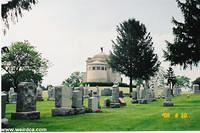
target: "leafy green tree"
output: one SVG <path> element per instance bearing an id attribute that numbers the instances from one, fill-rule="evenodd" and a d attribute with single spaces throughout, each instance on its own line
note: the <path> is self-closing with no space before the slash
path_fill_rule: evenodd
<path id="1" fill-rule="evenodd" d="M 112 41 L 113 45 L 113 50 L 110 54 L 108 61 L 108 63 L 113 70 L 121 73 L 130 78 L 130 92 L 132 92 L 132 86 L 133 88 L 132 81 L 135 80 L 141 79 L 144 80 L 149 80 L 150 76 L 154 76 L 155 72 L 158 70 L 160 63 L 156 54 L 154 54 L 154 48 L 151 46 L 153 45 L 152 38 L 149 32 L 148 34 L 145 25 L 134 19 L 130 19 L 127 21 L 125 21 L 117 26 L 117 31 L 118 35 L 117 36 L 116 41 Z"/>
<path id="2" fill-rule="evenodd" d="M 37 52 L 35 48 L 27 41 L 23 41 L 25 42 L 18 42 L 12 43 L 12 44 L 9 48 L 9 52 L 7 52 L 3 53 L 1 58 L 2 62 L 1 67 L 6 74 L 11 78 L 13 86 L 15 89 L 16 92 L 17 90 L 17 86 L 19 82 L 25 81 L 29 81 L 33 82 L 37 84 L 41 81 L 43 76 L 46 74 L 48 66 L 48 60 L 44 59 L 39 52 Z"/>
<path id="3" fill-rule="evenodd" d="M 184 0 L 184 2 L 180 0 L 176 0 L 178 4 L 178 6 L 181 10 L 183 14 L 184 18 L 184 22 L 180 22 L 174 19 L 173 17 L 172 21 L 175 26 L 173 28 L 173 33 L 175 37 L 174 41 L 173 43 L 166 41 L 167 43 L 167 51 L 164 51 L 164 56 L 166 60 L 171 62 L 171 65 L 179 65 L 183 66 L 184 69 L 188 67 L 188 65 L 192 67 L 192 65 L 197 66 L 199 66 L 198 65 L 200 61 L 200 15 L 200 0 Z"/>
<path id="4" fill-rule="evenodd" d="M 22 17 L 23 10 L 29 11 L 30 10 L 31 10 L 33 5 L 34 5 L 39 1 L 37 0 L 12 0 L 8 1 L 8 3 L 3 3 L 1 9 L 2 9 L 1 12 L 1 17 L 7 28 L 9 28 L 9 20 L 10 20 L 15 23 L 18 19 L 20 17 Z"/>
<path id="5" fill-rule="evenodd" d="M 176 76 L 176 82 L 177 86 L 182 87 L 189 87 L 190 85 L 190 78 L 183 76 Z"/>
<path id="6" fill-rule="evenodd" d="M 1 81 L 2 79 L 1 83 L 2 91 L 7 91 L 8 92 L 9 91 L 11 87 L 13 87 L 12 77 L 8 74 L 4 74 L 2 75 L 1 76 Z"/>
<path id="7" fill-rule="evenodd" d="M 70 76 L 70 77 L 65 80 L 64 80 L 62 84 L 67 86 L 70 87 L 76 87 L 80 86 L 80 85 L 82 81 L 82 74 L 79 72 L 73 72 Z"/>
<path id="8" fill-rule="evenodd" d="M 192 83 L 194 84 L 198 84 L 200 87 L 200 77 L 196 78 Z"/>

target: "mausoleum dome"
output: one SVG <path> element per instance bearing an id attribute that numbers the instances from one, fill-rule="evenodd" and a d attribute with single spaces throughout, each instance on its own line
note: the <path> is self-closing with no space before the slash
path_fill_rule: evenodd
<path id="1" fill-rule="evenodd" d="M 93 56 L 93 59 L 99 60 L 97 59 L 102 60 L 106 60 L 108 58 L 108 54 L 107 56 L 104 52 L 100 52 L 102 53 L 99 53 Z"/>
<path id="2" fill-rule="evenodd" d="M 113 82 L 117 81 L 119 82 L 121 81 L 121 77 L 120 74 L 116 73 L 115 74 L 109 66 L 106 60 L 110 57 L 109 56 L 103 52 L 103 48 L 101 48 L 101 52 L 95 55 L 91 58 L 91 57 L 88 58 L 86 62 L 86 70 L 85 81 L 88 82 Z"/>

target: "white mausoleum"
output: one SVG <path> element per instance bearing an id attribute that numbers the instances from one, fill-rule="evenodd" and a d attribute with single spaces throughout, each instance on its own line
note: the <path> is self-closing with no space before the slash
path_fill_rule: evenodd
<path id="1" fill-rule="evenodd" d="M 108 65 L 107 61 L 108 55 L 107 55 L 103 52 L 103 48 L 101 48 L 101 52 L 95 55 L 91 58 L 91 57 L 88 58 L 86 62 L 86 73 L 84 73 L 83 80 L 85 82 L 121 82 L 121 75 L 119 73 L 115 72 L 113 72 L 111 68 Z"/>

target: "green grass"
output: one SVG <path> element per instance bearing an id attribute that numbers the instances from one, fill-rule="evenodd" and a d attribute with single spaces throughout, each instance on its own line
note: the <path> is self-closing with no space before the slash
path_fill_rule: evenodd
<path id="1" fill-rule="evenodd" d="M 7 104 L 7 109 L 6 116 L 9 120 L 10 127 L 17 128 L 47 128 L 48 131 L 136 131 L 149 131 L 153 130 L 160 131 L 168 131 L 177 130 L 181 131 L 186 130 L 200 130 L 200 95 L 196 94 L 190 94 L 189 99 L 185 93 L 184 95 L 173 98 L 173 102 L 176 103 L 174 107 L 162 107 L 163 99 L 160 99 L 152 103 L 144 105 L 140 104 L 130 104 L 130 98 L 125 98 L 127 105 L 126 107 L 111 109 L 102 108 L 103 113 L 89 113 L 71 116 L 55 117 L 51 117 L 51 110 L 54 106 L 54 101 L 47 101 L 37 102 L 37 109 L 41 114 L 41 120 L 10 120 L 11 112 L 15 112 L 15 104 Z M 186 119 L 180 118 L 174 118 L 175 113 L 189 113 L 190 118 Z M 163 112 L 169 112 L 171 115 L 169 119 L 165 119 L 161 116 Z M 101 104 L 103 107 L 103 102 L 105 97 L 101 97 Z M 87 100 L 84 104 L 87 105 Z"/>

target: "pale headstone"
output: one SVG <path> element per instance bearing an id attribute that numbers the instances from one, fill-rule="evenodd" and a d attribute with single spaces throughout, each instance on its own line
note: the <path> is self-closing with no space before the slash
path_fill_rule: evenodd
<path id="1" fill-rule="evenodd" d="M 88 100 L 88 109 L 92 111 L 93 112 L 97 111 L 98 109 L 98 98 L 96 97 L 90 97 Z"/>
<path id="2" fill-rule="evenodd" d="M 72 107 L 75 108 L 82 108 L 83 107 L 82 100 L 82 92 L 78 90 L 76 90 L 72 92 Z"/>
<path id="3" fill-rule="evenodd" d="M 84 87 L 84 97 L 89 97 L 89 92 L 88 87 Z"/>
<path id="4" fill-rule="evenodd" d="M 174 106 L 173 102 L 171 100 L 172 96 L 171 93 L 171 89 L 167 86 L 166 86 L 164 91 L 165 95 L 165 100 L 163 104 L 163 106 Z"/>
<path id="5" fill-rule="evenodd" d="M 48 100 L 50 100 L 54 101 L 55 99 L 55 87 L 51 86 L 49 86 L 48 89 Z"/>
<path id="6" fill-rule="evenodd" d="M 114 84 L 112 88 L 112 92 L 111 101 L 110 107 L 113 108 L 119 108 L 120 107 L 119 98 L 119 85 L 118 84 Z"/>
<path id="7" fill-rule="evenodd" d="M 56 86 L 55 89 L 55 107 L 60 108 L 60 107 L 64 107 L 71 108 L 72 106 L 72 88 L 69 88 L 65 86 Z"/>
<path id="8" fill-rule="evenodd" d="M 36 85 L 34 83 L 30 82 L 22 82 L 18 84 L 18 92 L 17 99 L 16 112 L 11 114 L 11 119 L 39 119 L 40 117 L 40 112 L 36 111 Z"/>
<path id="9" fill-rule="evenodd" d="M 77 95 L 81 97 L 82 97 L 82 92 L 79 90 L 74 91 L 72 92 L 73 89 L 71 88 L 69 88 L 65 86 L 58 86 L 57 88 L 56 86 L 55 93 L 55 105 L 56 107 L 52 109 L 52 116 L 65 116 L 78 114 L 85 113 L 85 108 L 72 108 L 73 106 L 73 104 L 75 104 L 75 106 L 80 105 L 78 104 L 82 105 L 82 99 L 77 99 L 76 100 L 77 96 Z M 74 92 L 79 92 L 78 94 Z M 75 97 L 75 101 L 74 100 Z M 78 102 L 76 101 L 78 100 Z M 74 102 L 76 103 L 72 103 Z"/>
<path id="10" fill-rule="evenodd" d="M 96 87 L 97 91 L 97 97 L 96 95 L 98 102 L 98 107 L 101 108 L 100 105 L 100 91 L 98 86 Z"/>
<path id="11" fill-rule="evenodd" d="M 145 98 L 149 97 L 149 94 L 147 92 L 147 89 L 144 88 L 143 85 L 142 85 L 139 90 L 139 94 L 138 103 L 142 104 L 146 104 L 147 103 L 147 99 Z M 147 93 L 148 95 L 147 97 Z"/>
<path id="12" fill-rule="evenodd" d="M 178 94 L 178 89 L 179 88 L 175 87 L 174 86 L 173 91 L 174 96 L 177 96 Z"/>
<path id="13" fill-rule="evenodd" d="M 151 97 L 151 90 L 150 89 L 146 89 L 145 99 L 147 100 L 147 104 L 148 103 L 153 101 Z"/>
<path id="14" fill-rule="evenodd" d="M 14 103 L 15 104 L 17 100 L 17 93 L 13 90 L 15 89 L 11 87 L 8 93 L 9 95 L 9 103 Z"/>
<path id="15" fill-rule="evenodd" d="M 119 87 L 117 85 L 113 85 L 112 94 L 112 100 L 111 98 L 112 103 L 119 103 Z"/>
<path id="16" fill-rule="evenodd" d="M 193 84 L 193 93 L 200 93 L 200 89 L 198 84 Z"/>
<path id="17" fill-rule="evenodd" d="M 43 89 L 39 86 L 41 85 L 38 85 L 36 94 L 37 98 L 37 101 L 43 101 L 44 100 L 42 94 L 43 96 Z"/>

